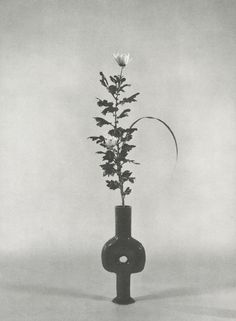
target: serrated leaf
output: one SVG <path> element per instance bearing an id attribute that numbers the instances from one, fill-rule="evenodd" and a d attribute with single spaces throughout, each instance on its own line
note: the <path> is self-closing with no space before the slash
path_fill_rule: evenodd
<path id="1" fill-rule="evenodd" d="M 117 107 L 108 107 L 106 108 L 102 111 L 102 114 L 106 115 L 108 113 L 113 113 L 119 110 L 118 109 Z"/>
<path id="2" fill-rule="evenodd" d="M 128 116 L 128 112 L 132 111 L 130 110 L 132 109 L 124 109 L 121 113 L 117 118 L 121 118 L 126 117 Z"/>
<path id="3" fill-rule="evenodd" d="M 109 102 L 106 100 L 102 100 L 98 98 L 97 97 L 98 102 L 97 100 L 97 105 L 100 107 L 104 106 L 105 107 L 112 107 L 113 106 L 113 102 Z"/>
<path id="4" fill-rule="evenodd" d="M 136 147 L 136 145 L 130 145 L 125 143 L 122 145 L 122 149 L 128 151 L 129 151 Z"/>
<path id="5" fill-rule="evenodd" d="M 114 152 L 113 152 L 109 150 L 105 153 L 105 154 L 103 158 L 103 160 L 107 160 L 108 162 L 112 162 L 113 161 L 115 156 Z"/>
<path id="6" fill-rule="evenodd" d="M 113 176 L 116 172 L 115 168 L 114 167 L 115 164 L 113 163 L 106 163 L 99 166 L 103 169 L 103 172 L 104 170 L 103 176 Z"/>
<path id="7" fill-rule="evenodd" d="M 131 96 L 127 98 L 123 98 L 121 102 L 120 103 L 120 104 L 129 103 L 135 102 L 138 100 L 134 99 L 141 93 L 137 93 L 135 94 L 134 94 Z"/>
<path id="8" fill-rule="evenodd" d="M 109 135 L 119 138 L 122 137 L 123 133 L 124 133 L 124 129 L 120 127 L 119 127 L 115 129 L 111 129 L 108 133 L 109 133 Z"/>
<path id="9" fill-rule="evenodd" d="M 122 174 L 122 178 L 123 182 L 130 181 L 128 182 L 134 183 L 135 177 L 131 177 L 132 172 L 131 172 L 128 170 L 124 171 Z"/>
<path id="10" fill-rule="evenodd" d="M 128 154 L 129 151 L 135 147 L 136 147 L 135 145 L 131 145 L 124 143 L 121 148 L 121 150 L 119 154 L 118 159 L 119 161 L 123 161 L 124 163 L 126 162 L 126 158 Z"/>
<path id="11" fill-rule="evenodd" d="M 120 152 L 118 159 L 121 161 L 124 161 L 126 157 L 128 154 L 127 150 L 123 150 L 123 148 Z"/>
<path id="12" fill-rule="evenodd" d="M 119 188 L 120 186 L 119 182 L 114 180 L 106 180 L 107 185 L 110 189 L 114 190 Z"/>
<path id="13" fill-rule="evenodd" d="M 131 189 L 130 187 L 127 187 L 124 192 L 124 195 L 126 195 L 130 194 L 132 190 Z"/>
<path id="14" fill-rule="evenodd" d="M 122 179 L 124 182 L 128 180 L 129 180 L 129 178 L 131 175 L 133 173 L 128 170 L 124 171 L 121 175 Z"/>
<path id="15" fill-rule="evenodd" d="M 100 117 L 94 117 L 94 118 L 96 121 L 97 122 L 97 126 L 102 127 L 104 125 L 111 125 L 111 123 L 104 119 Z"/>

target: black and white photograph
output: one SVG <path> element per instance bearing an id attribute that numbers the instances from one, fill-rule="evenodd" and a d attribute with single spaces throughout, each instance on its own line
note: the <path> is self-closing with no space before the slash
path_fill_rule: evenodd
<path id="1" fill-rule="evenodd" d="M 236 321 L 236 54 L 236 0 L 0 0 L 0 321 Z"/>

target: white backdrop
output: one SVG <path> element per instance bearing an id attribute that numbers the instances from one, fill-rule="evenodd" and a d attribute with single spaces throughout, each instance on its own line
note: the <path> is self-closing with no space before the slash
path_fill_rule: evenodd
<path id="1" fill-rule="evenodd" d="M 134 59 L 125 70 L 127 78 L 133 85 L 131 92 L 141 91 L 138 101 L 132 108 L 131 121 L 141 116 L 151 115 L 162 118 L 171 126 L 177 136 L 180 152 L 179 160 L 175 168 L 174 145 L 166 129 L 157 123 L 149 121 L 140 122 L 140 130 L 135 137 L 136 149 L 132 156 L 143 164 L 135 168 L 136 182 L 128 202 L 133 208 L 133 235 L 141 240 L 149 253 L 167 254 L 183 252 L 200 253 L 230 253 L 235 250 L 236 239 L 235 198 L 236 177 L 235 172 L 236 149 L 235 70 L 236 45 L 235 41 L 236 1 L 171 1 L 101 1 L 59 1 L 7 0 L 0 2 L 0 73 L 0 230 L 0 253 L 16 255 L 38 251 L 98 252 L 105 241 L 114 234 L 114 206 L 120 203 L 119 193 L 107 189 L 99 166 L 99 156 L 95 154 L 96 146 L 85 138 L 99 132 L 92 117 L 99 115 L 95 97 L 103 97 L 104 92 L 99 83 L 99 74 L 101 70 L 108 75 L 119 71 L 111 55 L 116 51 L 129 52 Z"/>

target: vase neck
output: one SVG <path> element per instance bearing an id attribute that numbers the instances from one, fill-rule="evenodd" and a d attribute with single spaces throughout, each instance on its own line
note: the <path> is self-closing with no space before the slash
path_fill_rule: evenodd
<path id="1" fill-rule="evenodd" d="M 115 224 L 116 234 L 117 237 L 131 237 L 131 207 L 129 206 L 116 206 L 115 209 L 116 220 Z"/>

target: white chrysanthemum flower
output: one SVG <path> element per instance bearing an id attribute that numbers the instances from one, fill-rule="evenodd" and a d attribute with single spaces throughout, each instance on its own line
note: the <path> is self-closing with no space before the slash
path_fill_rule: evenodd
<path id="1" fill-rule="evenodd" d="M 129 62 L 130 61 L 131 61 L 129 52 L 128 54 L 124 54 L 116 53 L 117 54 L 113 54 L 113 56 L 116 61 L 120 67 L 125 67 Z"/>

